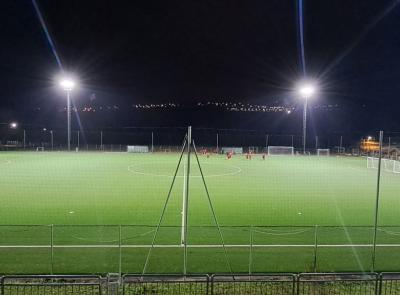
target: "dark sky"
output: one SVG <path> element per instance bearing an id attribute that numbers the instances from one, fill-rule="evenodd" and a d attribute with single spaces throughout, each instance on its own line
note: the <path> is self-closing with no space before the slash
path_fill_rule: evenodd
<path id="1" fill-rule="evenodd" d="M 173 101 L 185 103 L 211 99 L 270 102 L 277 98 L 291 99 L 291 90 L 302 76 L 298 32 L 298 6 L 295 0 L 273 0 L 241 1 L 228 0 L 208 1 L 117 1 L 37 0 L 65 68 L 79 77 L 80 89 L 75 95 L 83 100 L 95 93 L 97 98 L 118 103 Z M 400 6 L 393 6 L 393 1 L 379 0 L 304 0 L 305 53 L 307 75 L 318 80 L 320 89 L 318 97 L 320 102 L 341 104 L 362 109 L 364 103 L 372 110 L 379 108 L 383 113 L 387 108 L 392 111 L 386 119 L 400 124 L 394 110 L 399 109 L 400 78 Z M 11 118 L 16 113 L 43 104 L 49 109 L 63 105 L 62 94 L 54 85 L 59 69 L 30 0 L 5 0 L 0 3 L 1 34 L 0 63 L 0 118 Z"/>

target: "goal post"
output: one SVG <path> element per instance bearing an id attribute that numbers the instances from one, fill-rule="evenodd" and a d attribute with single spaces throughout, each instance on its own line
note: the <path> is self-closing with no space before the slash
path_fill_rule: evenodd
<path id="1" fill-rule="evenodd" d="M 243 154 L 243 147 L 222 147 L 221 150 L 222 153 L 224 154 L 228 153 L 237 154 Z"/>
<path id="2" fill-rule="evenodd" d="M 395 173 L 397 174 L 400 173 L 400 161 L 382 158 L 381 161 L 381 168 L 383 171 Z M 370 169 L 378 169 L 379 165 L 379 158 L 373 157 L 367 157 L 367 168 Z"/>
<path id="3" fill-rule="evenodd" d="M 148 146 L 134 145 L 128 145 L 127 148 L 127 152 L 130 153 L 147 153 L 149 152 L 149 148 Z"/>
<path id="4" fill-rule="evenodd" d="M 330 154 L 330 149 L 317 149 L 317 156 L 329 156 Z"/>
<path id="5" fill-rule="evenodd" d="M 294 148 L 291 146 L 268 146 L 267 151 L 269 156 L 270 155 L 294 155 Z"/>

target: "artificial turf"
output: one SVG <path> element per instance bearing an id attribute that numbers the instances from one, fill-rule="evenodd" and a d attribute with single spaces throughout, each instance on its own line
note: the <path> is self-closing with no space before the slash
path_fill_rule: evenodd
<path id="1" fill-rule="evenodd" d="M 151 241 L 170 187 L 179 157 L 178 153 L 137 154 L 89 152 L 1 152 L 0 157 L 1 226 L 0 231 L 0 273 L 80 273 L 141 272 Z M 366 167 L 366 159 L 361 157 L 271 156 L 264 160 L 257 154 L 250 161 L 239 155 L 227 160 L 223 155 L 213 155 L 209 158 L 200 154 L 199 159 L 213 206 L 226 244 L 242 246 L 226 248 L 230 266 L 236 272 L 360 271 L 371 270 L 372 243 L 377 179 L 377 171 Z M 400 175 L 383 172 L 381 179 L 377 244 L 392 244 L 377 248 L 376 270 L 399 270 L 400 260 L 400 198 Z M 181 272 L 183 263 L 183 248 L 179 248 L 182 200 L 186 158 L 178 172 L 155 245 L 171 245 L 175 247 L 153 249 L 147 271 L 152 273 Z M 192 245 L 220 245 L 221 240 L 213 219 L 195 156 L 191 157 L 189 185 L 189 220 L 188 243 Z M 205 246 L 188 250 L 188 271 L 193 273 L 230 271 L 222 248 Z M 352 244 L 353 247 L 326 246 Z M 319 246 L 316 252 L 313 246 L 316 242 Z M 23 245 L 43 247 L 14 247 Z M 274 245 L 274 247 L 260 247 L 260 245 Z M 47 247 L 53 242 L 55 248 Z"/>

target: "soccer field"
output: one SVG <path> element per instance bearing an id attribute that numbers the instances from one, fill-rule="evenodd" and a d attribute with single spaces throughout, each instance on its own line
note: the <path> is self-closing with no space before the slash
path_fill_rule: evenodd
<path id="1" fill-rule="evenodd" d="M 221 240 L 214 222 L 194 155 L 191 166 L 189 187 L 188 272 L 258 272 L 345 271 L 369 271 L 371 267 L 372 244 L 377 178 L 377 170 L 367 168 L 367 160 L 361 157 L 273 156 L 263 159 L 256 154 L 250 161 L 239 155 L 228 160 L 223 156 L 212 155 L 209 159 L 201 154 L 200 161 L 216 215 L 222 230 L 227 252 L 225 257 Z M 138 154 L 89 152 L 70 153 L 62 152 L 1 152 L 0 157 L 1 218 L 0 237 L 0 273 L 74 273 L 141 272 L 179 159 L 179 153 Z M 186 167 L 181 166 L 150 258 L 147 273 L 181 273 L 183 264 L 183 249 L 180 245 L 182 200 Z M 381 186 L 376 270 L 400 270 L 400 174 L 382 172 Z"/>

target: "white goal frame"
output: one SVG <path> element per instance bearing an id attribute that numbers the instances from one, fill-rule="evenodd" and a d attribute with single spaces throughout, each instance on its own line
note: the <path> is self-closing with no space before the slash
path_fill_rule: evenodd
<path id="1" fill-rule="evenodd" d="M 268 146 L 267 151 L 269 156 L 278 155 L 294 155 L 294 147 L 292 146 Z"/>
<path id="2" fill-rule="evenodd" d="M 130 153 L 149 153 L 149 147 L 145 145 L 128 145 L 127 148 L 127 152 Z"/>
<path id="3" fill-rule="evenodd" d="M 382 158 L 381 161 L 381 169 L 384 171 L 393 173 L 400 174 L 400 161 Z M 367 157 L 367 169 L 378 169 L 379 165 L 379 158 L 373 157 Z"/>
<path id="4" fill-rule="evenodd" d="M 330 156 L 330 149 L 317 149 L 317 156 Z"/>
<path id="5" fill-rule="evenodd" d="M 39 151 L 44 152 L 44 147 L 36 147 L 36 151 L 39 152 Z"/>

